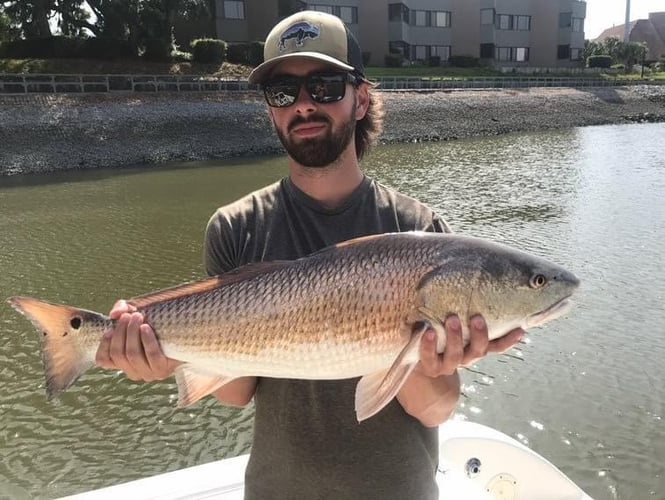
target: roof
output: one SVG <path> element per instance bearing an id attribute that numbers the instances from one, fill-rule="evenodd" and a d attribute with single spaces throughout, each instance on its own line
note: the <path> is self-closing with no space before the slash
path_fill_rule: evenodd
<path id="1" fill-rule="evenodd" d="M 629 25 L 629 42 L 646 43 L 648 48 L 648 60 L 657 60 L 661 57 L 665 57 L 665 13 L 651 13 L 648 19 L 643 19 L 631 21 Z M 609 38 L 616 37 L 623 41 L 625 32 L 625 23 L 605 30 L 593 41 L 602 42 Z"/>

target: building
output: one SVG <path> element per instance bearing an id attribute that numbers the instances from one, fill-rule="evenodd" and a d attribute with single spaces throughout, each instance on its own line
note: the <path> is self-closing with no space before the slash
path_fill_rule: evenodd
<path id="1" fill-rule="evenodd" d="M 263 40 L 272 26 L 280 19 L 298 10 L 307 9 L 323 11 L 336 15 L 345 21 L 357 37 L 369 60 L 369 65 L 382 66 L 388 53 L 401 52 L 407 61 L 440 61 L 445 64 L 451 56 L 471 56 L 494 66 L 571 67 L 583 65 L 585 1 L 577 0 L 317 0 L 310 2 L 283 0 L 217 0 L 216 36 L 229 42 Z"/>
<path id="2" fill-rule="evenodd" d="M 647 59 L 651 61 L 657 61 L 662 58 L 665 59 L 665 12 L 658 12 L 656 13 L 650 13 L 648 19 L 643 19 L 630 22 L 629 29 L 629 42 L 646 43 L 648 50 Z M 623 40 L 625 32 L 625 24 L 613 27 L 603 31 L 595 41 L 600 42 L 604 41 L 609 38 L 614 37 Z"/>

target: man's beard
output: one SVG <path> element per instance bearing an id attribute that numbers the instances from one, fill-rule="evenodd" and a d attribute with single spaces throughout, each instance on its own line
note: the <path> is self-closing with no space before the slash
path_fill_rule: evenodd
<path id="1" fill-rule="evenodd" d="M 329 128 L 322 137 L 309 138 L 299 141 L 291 140 L 289 136 L 277 128 L 276 131 L 279 138 L 288 154 L 298 163 L 306 167 L 322 168 L 332 164 L 338 160 L 353 138 L 356 125 L 356 115 L 354 106 L 349 120 L 341 124 L 340 128 L 336 130 Z M 308 123 L 324 123 L 331 127 L 330 120 L 326 115 L 315 113 L 306 118 L 296 117 L 289 125 L 287 129 L 289 133 L 294 127 Z"/>

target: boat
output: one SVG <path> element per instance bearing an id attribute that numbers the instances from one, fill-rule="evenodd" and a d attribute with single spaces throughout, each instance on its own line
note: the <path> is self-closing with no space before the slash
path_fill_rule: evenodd
<path id="1" fill-rule="evenodd" d="M 443 499 L 488 500 L 593 500 L 586 493 L 549 461 L 520 442 L 493 428 L 469 421 L 450 420 L 439 427 L 440 444 L 440 461 L 436 479 Z M 104 500 L 122 498 L 164 500 L 195 500 L 200 499 L 243 500 L 244 475 L 249 455 L 241 455 L 125 483 L 64 497 L 68 500 Z"/>

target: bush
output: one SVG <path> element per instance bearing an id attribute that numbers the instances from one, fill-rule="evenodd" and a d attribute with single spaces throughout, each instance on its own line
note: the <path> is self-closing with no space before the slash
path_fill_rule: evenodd
<path id="1" fill-rule="evenodd" d="M 365 51 L 361 53 L 362 57 L 363 65 L 366 66 L 368 65 L 371 59 L 371 52 L 367 51 Z"/>
<path id="2" fill-rule="evenodd" d="M 226 60 L 227 54 L 227 43 L 224 41 L 216 39 L 199 39 L 191 41 L 191 44 L 193 60 L 200 63 L 220 63 Z"/>
<path id="3" fill-rule="evenodd" d="M 110 60 L 117 59 L 132 59 L 138 56 L 136 47 L 126 40 L 120 40 L 111 38 L 96 37 L 83 39 L 83 52 L 81 57 L 85 58 Z"/>
<path id="4" fill-rule="evenodd" d="M 441 57 L 439 56 L 431 56 L 428 61 L 429 66 L 432 67 L 437 67 L 441 65 Z"/>
<path id="5" fill-rule="evenodd" d="M 385 56 L 385 67 L 401 67 L 404 59 L 404 56 L 400 53 L 390 53 Z"/>
<path id="6" fill-rule="evenodd" d="M 263 56 L 264 42 L 253 41 L 255 42 L 252 42 L 229 44 L 227 48 L 226 60 L 231 63 L 257 66 L 263 62 Z"/>
<path id="7" fill-rule="evenodd" d="M 176 50 L 175 50 L 171 52 L 171 60 L 175 62 L 191 62 L 192 60 L 192 53 Z"/>
<path id="8" fill-rule="evenodd" d="M 264 62 L 264 42 L 260 41 L 254 41 L 250 42 L 249 55 L 249 64 L 252 66 L 257 66 Z"/>
<path id="9" fill-rule="evenodd" d="M 3 43 L 0 49 L 0 57 L 18 59 L 34 58 L 43 59 L 57 58 L 62 59 L 73 58 L 110 59 L 131 58 L 136 57 L 136 50 L 128 41 L 105 38 L 78 38 L 57 36 L 38 39 L 18 40 Z"/>
<path id="10" fill-rule="evenodd" d="M 592 55 L 587 60 L 587 64 L 589 68 L 610 68 L 612 64 L 612 57 L 608 55 Z"/>
<path id="11" fill-rule="evenodd" d="M 450 66 L 466 68 L 474 67 L 478 67 L 479 63 L 479 59 L 471 56 L 459 55 L 461 56 L 449 56 L 449 62 Z"/>

